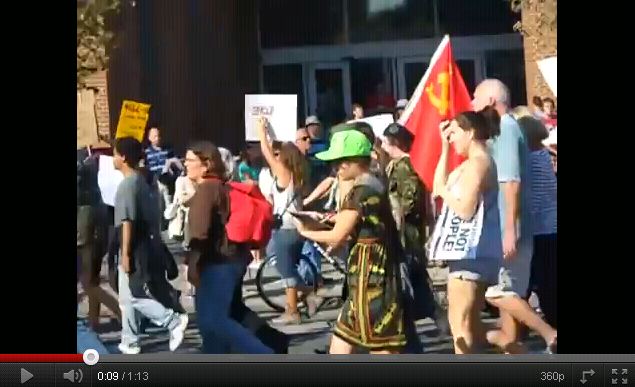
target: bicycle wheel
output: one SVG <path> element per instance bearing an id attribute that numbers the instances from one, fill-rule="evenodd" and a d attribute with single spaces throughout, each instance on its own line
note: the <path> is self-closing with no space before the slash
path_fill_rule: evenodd
<path id="1" fill-rule="evenodd" d="M 268 306 L 279 312 L 284 312 L 286 304 L 286 300 L 285 287 L 281 276 L 276 267 L 276 256 L 272 255 L 266 258 L 258 270 L 256 277 L 256 286 L 259 295 Z M 300 274 L 305 286 L 311 286 L 315 290 L 317 286 L 315 279 L 317 276 L 317 271 L 313 264 L 305 257 L 301 256 L 297 265 Z M 297 306 L 302 307 L 302 302 Z"/>

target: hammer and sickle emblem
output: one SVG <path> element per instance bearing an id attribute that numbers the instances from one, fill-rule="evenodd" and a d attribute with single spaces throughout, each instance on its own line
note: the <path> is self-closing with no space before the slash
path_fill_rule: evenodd
<path id="1" fill-rule="evenodd" d="M 428 96 L 432 105 L 437 108 L 439 114 L 443 116 L 447 113 L 449 106 L 449 90 L 450 76 L 448 72 L 442 72 L 438 74 L 436 83 L 438 83 L 440 87 L 440 95 L 435 94 L 434 89 L 434 83 L 431 83 L 424 89 Z"/>

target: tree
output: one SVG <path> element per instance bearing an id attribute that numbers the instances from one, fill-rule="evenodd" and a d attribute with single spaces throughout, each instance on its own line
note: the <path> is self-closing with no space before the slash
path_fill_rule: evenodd
<path id="1" fill-rule="evenodd" d="M 107 68 L 109 58 L 108 53 L 114 34 L 110 29 L 112 17 L 118 15 L 120 6 L 120 0 L 77 0 L 77 89 L 83 88 L 86 77 L 96 72 L 101 71 Z"/>
<path id="2" fill-rule="evenodd" d="M 521 20 L 513 28 L 523 34 L 524 43 L 525 65 L 527 90 L 527 97 L 529 101 L 536 95 L 543 97 L 548 96 L 553 96 L 553 94 L 543 78 L 537 66 L 537 61 L 549 57 L 557 55 L 557 0 L 510 0 L 512 11 L 521 13 Z"/>

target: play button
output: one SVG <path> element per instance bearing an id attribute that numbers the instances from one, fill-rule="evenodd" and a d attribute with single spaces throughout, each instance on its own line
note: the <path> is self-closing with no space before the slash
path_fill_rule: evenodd
<path id="1" fill-rule="evenodd" d="M 21 368 L 20 381 L 21 384 L 24 384 L 35 376 L 28 371 L 23 368 Z"/>

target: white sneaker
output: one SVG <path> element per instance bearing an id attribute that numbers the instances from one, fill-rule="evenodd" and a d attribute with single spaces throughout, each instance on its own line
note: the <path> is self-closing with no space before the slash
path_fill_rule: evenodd
<path id="1" fill-rule="evenodd" d="M 141 350 L 140 346 L 136 345 L 132 345 L 132 346 L 122 343 L 118 344 L 118 348 L 122 354 L 130 355 L 134 355 L 139 354 Z"/>
<path id="2" fill-rule="evenodd" d="M 170 351 L 175 351 L 181 344 L 184 338 L 184 333 L 188 325 L 189 319 L 187 314 L 179 314 L 177 318 L 179 319 L 178 325 L 171 330 L 170 334 L 169 347 Z"/>

